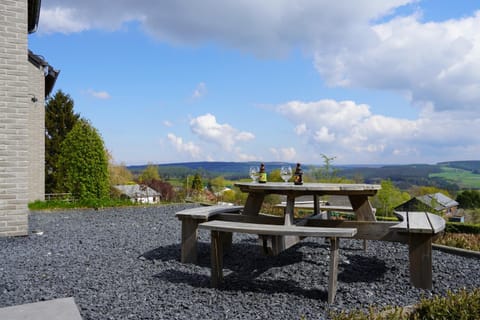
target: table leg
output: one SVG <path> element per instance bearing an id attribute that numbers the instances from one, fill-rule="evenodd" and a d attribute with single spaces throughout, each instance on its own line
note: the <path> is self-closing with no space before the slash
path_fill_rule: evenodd
<path id="1" fill-rule="evenodd" d="M 289 226 L 292 225 L 293 225 L 294 219 L 294 213 L 295 197 L 292 195 L 287 195 L 287 198 L 285 210 L 285 225 Z"/>
<path id="2" fill-rule="evenodd" d="M 328 291 L 328 303 L 331 304 L 333 303 L 335 298 L 337 287 L 338 264 L 339 258 L 339 239 L 335 237 L 330 238 L 330 242 L 331 246 L 330 251 L 330 264 L 329 268 Z"/>
<path id="3" fill-rule="evenodd" d="M 198 220 L 190 219 L 183 219 L 181 227 L 182 228 L 181 237 L 181 263 L 197 263 L 197 234 Z"/>
<path id="4" fill-rule="evenodd" d="M 261 193 L 251 193 L 253 192 L 249 193 L 244 207 L 243 214 L 242 212 L 243 215 L 254 216 L 258 215 L 261 209 L 265 196 L 265 194 Z"/>
<path id="5" fill-rule="evenodd" d="M 320 211 L 319 196 L 315 194 L 313 197 L 314 205 L 314 215 L 317 215 L 321 213 Z"/>
<path id="6" fill-rule="evenodd" d="M 222 232 L 216 231 L 211 231 L 211 287 L 215 288 L 219 286 L 223 281 L 223 241 Z"/>
<path id="7" fill-rule="evenodd" d="M 350 195 L 349 198 L 356 216 L 356 219 L 360 221 L 374 221 L 376 220 L 375 215 L 373 212 L 372 206 L 368 200 L 368 196 L 360 195 Z"/>
<path id="8" fill-rule="evenodd" d="M 357 195 L 350 195 L 349 198 L 357 220 L 362 221 L 376 221 L 375 215 L 372 207 L 369 201 L 367 196 Z M 363 248 L 365 252 L 367 249 L 367 240 L 363 240 Z"/>
<path id="9" fill-rule="evenodd" d="M 432 234 L 422 234 L 418 233 L 416 234 L 411 234 L 409 240 L 409 246 L 410 280 L 411 284 L 417 288 L 427 289 L 432 290 Z"/>
<path id="10" fill-rule="evenodd" d="M 296 236 L 272 236 L 266 237 L 264 236 L 262 240 L 263 242 L 263 253 L 270 255 L 276 255 L 298 243 L 300 241 L 300 237 Z M 292 195 L 287 195 L 287 200 L 286 207 L 284 213 L 284 225 L 290 226 L 294 224 L 294 205 L 295 197 Z"/>

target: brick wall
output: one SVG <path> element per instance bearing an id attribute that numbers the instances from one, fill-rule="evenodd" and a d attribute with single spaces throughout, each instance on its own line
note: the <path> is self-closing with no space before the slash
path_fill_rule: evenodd
<path id="1" fill-rule="evenodd" d="M 28 235 L 28 148 L 29 144 L 28 117 L 29 99 L 28 94 L 28 62 L 27 39 L 27 0 L 1 0 L 0 5 L 0 236 L 15 235 Z"/>
<path id="2" fill-rule="evenodd" d="M 29 102 L 28 121 L 29 139 L 28 156 L 29 160 L 28 181 L 28 201 L 32 202 L 36 200 L 44 200 L 45 186 L 45 171 L 44 167 L 45 161 L 45 102 L 44 98 L 45 92 L 45 79 L 43 66 L 39 68 L 28 62 L 29 86 Z M 32 101 L 33 95 L 36 101 Z"/>

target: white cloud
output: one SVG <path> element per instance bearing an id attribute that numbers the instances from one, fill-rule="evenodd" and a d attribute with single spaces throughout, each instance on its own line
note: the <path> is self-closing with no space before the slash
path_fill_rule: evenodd
<path id="1" fill-rule="evenodd" d="M 296 126 L 294 130 L 297 135 L 301 135 L 307 132 L 307 127 L 305 123 L 300 123 L 300 124 Z"/>
<path id="2" fill-rule="evenodd" d="M 243 132 L 239 132 L 235 137 L 235 140 L 240 141 L 249 141 L 254 139 L 255 137 L 255 135 L 253 133 L 249 132 L 241 131 Z"/>
<path id="3" fill-rule="evenodd" d="M 171 144 L 175 147 L 178 152 L 185 153 L 189 154 L 192 158 L 196 159 L 200 157 L 201 153 L 201 148 L 196 145 L 192 142 L 184 142 L 182 138 L 177 136 L 172 133 L 168 133 L 167 137 Z"/>
<path id="4" fill-rule="evenodd" d="M 369 30 L 370 40 L 363 45 L 349 44 L 341 50 L 317 50 L 315 60 L 316 68 L 331 86 L 364 87 L 403 92 L 416 104 L 432 103 L 437 110 L 478 109 L 480 105 L 480 63 L 480 32 L 480 10 L 474 16 L 440 22 L 422 23 L 420 15 L 395 18 L 382 24 L 373 25 Z"/>
<path id="5" fill-rule="evenodd" d="M 259 2 L 255 0 L 221 1 L 216 0 L 194 1 L 160 1 L 132 0 L 116 1 L 114 6 L 109 1 L 87 0 L 80 1 L 72 0 L 47 0 L 42 3 L 42 11 L 46 14 L 57 11 L 53 18 L 67 15 L 68 19 L 40 19 L 39 31 L 70 33 L 96 28 L 111 30 L 120 28 L 125 22 L 136 20 L 143 24 L 145 30 L 156 38 L 169 43 L 195 45 L 203 42 L 216 43 L 245 51 L 254 52 L 259 55 L 276 55 L 288 52 L 294 47 L 300 47 L 309 50 L 318 45 L 331 46 L 332 42 L 364 41 L 359 36 L 372 20 L 385 16 L 397 7 L 417 0 L 358 0 L 354 2 L 347 0 L 340 0 L 333 2 L 329 0 L 268 0 Z M 82 27 L 71 28 L 71 23 Z"/>
<path id="6" fill-rule="evenodd" d="M 86 20 L 80 19 L 76 14 L 76 9 L 67 7 L 54 7 L 48 8 L 42 8 L 40 12 L 40 20 L 41 32 L 47 33 L 58 32 L 67 34 L 79 32 L 87 30 L 91 28 L 90 23 Z"/>
<path id="7" fill-rule="evenodd" d="M 270 148 L 270 151 L 276 160 L 283 161 L 292 161 L 296 159 L 297 153 L 294 147 L 286 147 L 284 148 Z"/>
<path id="8" fill-rule="evenodd" d="M 192 132 L 196 134 L 200 138 L 205 141 L 214 143 L 222 147 L 225 151 L 232 151 L 237 141 L 245 142 L 254 139 L 254 135 L 249 132 L 240 131 L 227 124 L 221 124 L 217 123 L 216 117 L 209 113 L 190 120 L 190 125 Z"/>
<path id="9" fill-rule="evenodd" d="M 135 20 L 142 21 L 144 14 L 141 12 L 148 9 L 148 4 L 140 11 L 136 1 L 117 1 L 114 6 L 110 1 L 101 1 L 87 0 L 83 1 L 65 0 L 47 0 L 42 2 L 42 8 L 40 12 L 39 27 L 38 33 L 62 33 L 67 34 L 97 29 L 102 29 L 112 31 L 120 28 L 124 23 Z"/>
<path id="10" fill-rule="evenodd" d="M 192 92 L 192 97 L 193 99 L 197 99 L 201 98 L 206 95 L 207 91 L 207 87 L 205 83 L 204 82 L 200 82 L 196 87 L 193 93 Z"/>
<path id="11" fill-rule="evenodd" d="M 432 107 L 424 109 L 417 119 L 413 120 L 389 117 L 371 113 L 369 106 L 348 101 L 321 100 L 314 102 L 303 102 L 295 101 L 277 106 L 277 112 L 289 119 L 294 126 L 304 126 L 309 129 L 302 132 L 310 149 L 312 154 L 325 154 L 329 156 L 337 156 L 339 161 L 354 163 L 368 162 L 373 163 L 394 163 L 417 162 L 420 157 L 424 162 L 433 159 L 447 159 L 454 158 L 462 146 L 463 157 L 478 158 L 474 152 L 480 150 L 480 136 L 475 133 L 480 123 L 480 115 L 473 113 L 466 114 L 459 111 L 450 111 L 436 112 Z"/>
<path id="12" fill-rule="evenodd" d="M 323 126 L 321 126 L 321 128 L 314 133 L 313 139 L 318 142 L 333 142 L 335 138 L 335 135 L 331 133 L 329 133 L 329 129 L 327 127 Z"/>
<path id="13" fill-rule="evenodd" d="M 95 98 L 103 100 L 110 99 L 111 97 L 109 93 L 105 91 L 96 91 L 92 89 L 87 90 L 88 94 Z"/>
<path id="14" fill-rule="evenodd" d="M 167 120 L 165 120 L 161 123 L 166 127 L 172 127 L 173 125 L 173 123 Z"/>

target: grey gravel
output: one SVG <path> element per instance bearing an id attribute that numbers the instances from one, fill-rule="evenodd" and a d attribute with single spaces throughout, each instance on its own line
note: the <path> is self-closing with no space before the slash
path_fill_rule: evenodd
<path id="1" fill-rule="evenodd" d="M 425 297 L 461 288 L 480 287 L 480 264 L 478 259 L 458 256 L 433 250 L 433 271 L 434 291 L 411 288 L 408 275 L 408 248 L 403 244 L 369 241 L 366 253 L 362 241 L 341 239 L 341 245 L 337 295 L 333 306 L 326 305 L 329 245 L 322 238 L 308 238 L 276 257 L 266 257 L 261 254 L 254 235 L 235 235 L 232 249 L 225 257 L 225 285 L 217 290 L 210 287 L 209 233 L 200 230 L 199 265 L 180 263 L 180 223 L 175 217 L 175 212 L 191 206 L 191 204 L 95 210 L 73 210 L 57 212 L 31 212 L 30 217 L 30 233 L 28 237 L 0 238 L 0 307 L 74 296 L 83 319 L 299 319 L 327 319 L 330 310 L 350 310 L 369 306 L 410 305 Z"/>

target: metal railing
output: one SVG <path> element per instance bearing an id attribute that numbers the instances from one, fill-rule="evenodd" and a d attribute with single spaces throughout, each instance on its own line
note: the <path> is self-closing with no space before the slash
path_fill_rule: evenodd
<path id="1" fill-rule="evenodd" d="M 56 201 L 54 200 L 69 202 L 73 202 L 74 200 L 73 195 L 72 197 L 71 193 L 48 193 L 46 194 L 45 195 L 45 201 Z"/>

